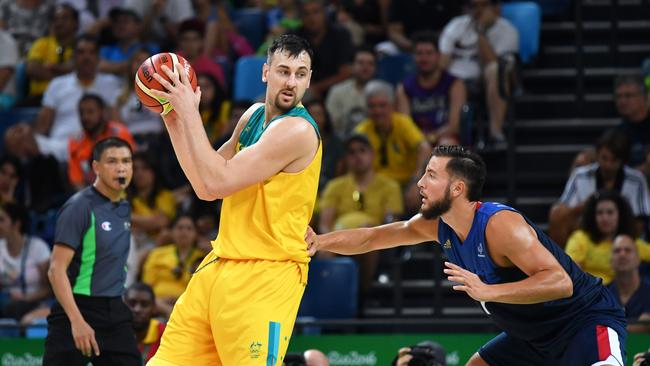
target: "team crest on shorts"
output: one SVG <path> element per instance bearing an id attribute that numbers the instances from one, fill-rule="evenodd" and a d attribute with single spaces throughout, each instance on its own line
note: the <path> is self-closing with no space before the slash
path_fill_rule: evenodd
<path id="1" fill-rule="evenodd" d="M 261 353 L 262 344 L 263 343 L 254 341 L 250 344 L 249 349 L 251 359 L 256 359 L 260 357 Z"/>

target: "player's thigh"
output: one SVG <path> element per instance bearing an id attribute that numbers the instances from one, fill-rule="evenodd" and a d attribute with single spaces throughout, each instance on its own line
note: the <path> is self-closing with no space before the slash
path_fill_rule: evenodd
<path id="1" fill-rule="evenodd" d="M 192 277 L 184 293 L 180 296 L 175 305 L 162 337 L 160 346 L 155 355 L 146 365 L 221 365 L 218 353 L 216 349 L 209 317 L 209 299 L 215 280 L 219 274 L 217 262 L 209 262 L 215 258 L 211 252 Z"/>
<path id="2" fill-rule="evenodd" d="M 478 353 L 483 361 L 490 366 L 509 366 L 513 365 L 524 366 L 541 366 L 547 364 L 548 357 L 526 342 L 510 336 L 505 333 L 501 333 L 479 349 Z M 468 364 L 473 366 L 482 364 L 477 360 L 475 364 Z"/>
<path id="3" fill-rule="evenodd" d="M 570 341 L 560 358 L 558 365 L 565 366 L 606 366 L 610 365 L 615 366 L 623 366 L 625 358 L 625 349 L 626 335 L 624 330 L 620 329 L 617 331 L 615 328 L 604 325 L 589 325 L 580 330 L 576 334 Z"/>
<path id="4" fill-rule="evenodd" d="M 305 288 L 303 276 L 298 265 L 290 262 L 257 261 L 231 262 L 225 263 L 224 276 L 220 277 L 218 285 L 214 287 L 214 292 L 210 299 L 216 304 L 211 309 L 212 326 L 216 344 L 224 366 L 252 366 L 281 365 L 289 343 L 299 305 Z"/>

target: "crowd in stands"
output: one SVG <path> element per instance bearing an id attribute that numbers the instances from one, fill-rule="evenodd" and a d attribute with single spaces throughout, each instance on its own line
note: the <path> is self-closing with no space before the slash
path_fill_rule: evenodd
<path id="1" fill-rule="evenodd" d="M 143 311 L 166 317 L 219 229 L 219 202 L 203 202 L 195 196 L 178 163 L 161 117 L 141 105 L 134 91 L 134 74 L 141 63 L 154 53 L 167 51 L 181 54 L 194 66 L 202 93 L 199 109 L 208 136 L 216 149 L 228 139 L 240 117 L 255 100 L 234 100 L 233 95 L 234 71 L 240 58 L 265 54 L 265 44 L 286 31 L 306 37 L 315 51 L 311 84 L 304 102 L 320 128 L 324 148 L 318 209 L 312 226 L 321 232 L 388 223 L 415 212 L 421 204 L 417 182 L 434 145 L 463 143 L 462 108 L 469 103 L 483 112 L 489 146 L 499 150 L 507 143 L 503 129 L 508 103 L 499 93 L 499 60 L 516 57 L 519 45 L 517 29 L 499 14 L 498 0 L 445 1 L 347 0 L 268 0 L 0 0 L 0 111 L 37 110 L 32 120 L 11 121 L 4 132 L 0 162 L 0 316 L 30 320 L 29 312 L 46 310 L 52 297 L 45 275 L 56 212 L 68 196 L 94 182 L 89 163 L 92 146 L 104 137 L 119 136 L 134 146 L 134 177 L 127 194 L 133 208 L 132 225 L 134 254 L 129 261 L 130 283 L 139 280 L 152 287 L 132 287 L 125 298 Z M 549 232 L 583 268 L 617 287 L 624 305 L 633 298 L 630 286 L 642 286 L 628 275 L 630 265 L 617 258 L 623 250 L 650 261 L 648 227 L 650 207 L 647 178 L 650 174 L 650 107 L 647 88 L 640 77 L 619 79 L 615 85 L 616 106 L 622 119 L 621 126 L 597 141 L 595 153 L 582 153 L 561 198 L 551 212 Z M 405 55 L 414 62 L 413 73 L 398 82 L 377 79 L 378 64 L 383 58 Z M 241 9 L 253 7 L 264 13 L 263 35 L 255 40 L 236 18 Z M 374 280 L 380 253 L 359 256 L 362 297 Z M 154 338 L 158 325 L 138 324 L 140 339 Z M 627 249 L 622 238 L 637 244 Z"/>

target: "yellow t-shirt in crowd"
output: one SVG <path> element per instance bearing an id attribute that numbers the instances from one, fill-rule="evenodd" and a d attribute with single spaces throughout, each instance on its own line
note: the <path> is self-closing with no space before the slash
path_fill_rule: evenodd
<path id="1" fill-rule="evenodd" d="M 603 240 L 598 243 L 594 243 L 586 232 L 582 230 L 576 230 L 569 238 L 565 250 L 568 255 L 586 272 L 603 279 L 603 283 L 607 285 L 611 282 L 615 275 L 611 265 L 611 261 L 612 241 Z M 650 244 L 638 238 L 636 242 L 639 254 L 642 261 L 650 261 Z"/>
<path id="2" fill-rule="evenodd" d="M 418 147 L 421 143 L 425 141 L 425 137 L 421 131 L 409 116 L 399 113 L 392 113 L 392 120 L 393 125 L 390 133 L 384 140 L 379 134 L 376 129 L 373 121 L 369 119 L 364 120 L 356 127 L 355 132 L 365 134 L 371 142 L 375 155 L 374 165 L 377 172 L 382 174 L 397 181 L 402 185 L 407 184 L 412 177 L 416 170 Z"/>
<path id="3" fill-rule="evenodd" d="M 159 210 L 172 220 L 176 214 L 176 203 L 174 195 L 171 191 L 163 189 L 156 196 L 154 202 L 154 207 L 150 207 L 145 200 L 139 197 L 134 197 L 131 201 L 132 209 L 132 213 L 135 214 L 148 216 L 149 215 L 153 215 L 154 210 Z"/>
<path id="4" fill-rule="evenodd" d="M 333 179 L 326 186 L 319 202 L 320 211 L 327 208 L 335 208 L 337 220 L 347 214 L 354 212 L 363 212 L 367 214 L 371 217 L 373 222 L 370 224 L 377 225 L 383 223 L 385 214 L 389 213 L 394 215 L 398 215 L 402 214 L 404 209 L 402 195 L 399 185 L 396 181 L 377 173 L 364 191 L 360 192 L 352 174 L 347 175 Z"/>
<path id="5" fill-rule="evenodd" d="M 45 65 L 63 64 L 69 60 L 73 54 L 73 47 L 64 47 L 60 45 L 54 36 L 46 36 L 36 40 L 30 49 L 27 56 L 26 61 L 37 61 Z M 29 88 L 28 96 L 36 96 L 43 95 L 49 83 L 47 80 L 31 80 Z"/>
<path id="6" fill-rule="evenodd" d="M 182 294 L 190 280 L 193 271 L 196 265 L 205 255 L 201 250 L 194 248 L 179 268 L 180 262 L 176 246 L 172 244 L 152 249 L 144 263 L 142 275 L 143 282 L 148 284 L 153 287 L 154 292 L 157 297 L 177 297 Z"/>

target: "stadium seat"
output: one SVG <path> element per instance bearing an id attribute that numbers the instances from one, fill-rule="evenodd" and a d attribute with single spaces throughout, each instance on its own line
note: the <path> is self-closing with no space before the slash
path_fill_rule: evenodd
<path id="1" fill-rule="evenodd" d="M 25 334 L 26 338 L 31 339 L 45 339 L 48 333 L 47 322 L 46 318 L 36 318 L 27 326 Z"/>
<path id="2" fill-rule="evenodd" d="M 266 35 L 266 21 L 264 12 L 260 9 L 256 8 L 243 8 L 234 10 L 232 15 L 233 21 L 240 34 L 246 38 L 253 48 L 255 50 L 261 45 Z"/>
<path id="3" fill-rule="evenodd" d="M 262 67 L 266 60 L 264 57 L 256 56 L 246 56 L 238 59 L 235 67 L 235 71 L 233 83 L 233 101 L 253 101 L 264 95 L 266 89 L 265 85 L 262 81 Z"/>
<path id="4" fill-rule="evenodd" d="M 539 5 L 534 2 L 514 2 L 502 4 L 501 10 L 502 16 L 511 22 L 519 32 L 519 42 L 520 48 L 519 57 L 522 63 L 529 63 L 538 53 L 539 49 L 541 25 L 541 10 Z"/>
<path id="5" fill-rule="evenodd" d="M 342 257 L 324 260 L 314 260 L 310 263 L 308 285 L 304 294 L 299 312 L 299 317 L 312 317 L 316 319 L 343 319 L 356 317 L 357 310 L 358 277 L 357 264 L 350 258 Z"/>
<path id="6" fill-rule="evenodd" d="M 20 337 L 20 330 L 18 322 L 14 319 L 10 318 L 0 318 L 0 338 Z"/>
<path id="7" fill-rule="evenodd" d="M 405 76 L 415 72 L 415 64 L 412 55 L 405 53 L 401 53 L 396 55 L 387 55 L 382 57 L 378 60 L 377 71 L 377 77 L 390 83 L 396 85 L 402 81 Z"/>

